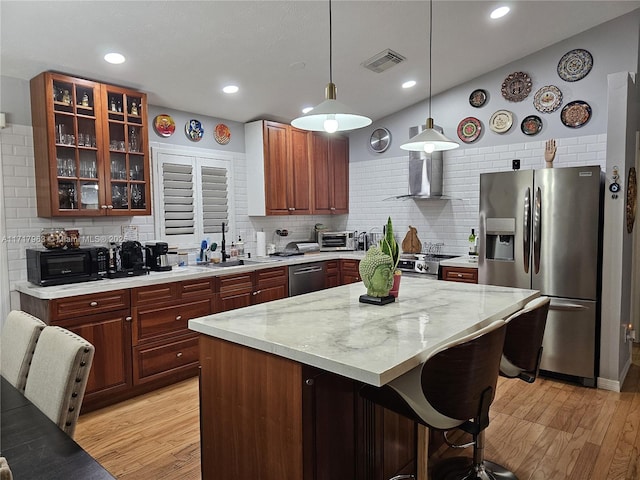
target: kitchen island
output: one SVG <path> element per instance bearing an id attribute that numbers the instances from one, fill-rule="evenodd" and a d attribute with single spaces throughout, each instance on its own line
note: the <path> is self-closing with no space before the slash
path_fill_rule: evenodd
<path id="1" fill-rule="evenodd" d="M 422 362 L 440 345 L 479 329 L 499 318 L 505 318 L 540 294 L 536 291 L 492 286 L 429 281 L 407 277 L 402 280 L 398 301 L 383 307 L 358 303 L 365 286 L 358 283 L 190 320 L 188 328 L 200 333 L 202 457 L 203 479 L 226 478 L 258 478 L 268 480 L 298 480 L 340 478 L 373 480 L 416 470 L 416 442 L 411 433 L 381 418 L 379 409 L 358 397 L 357 392 L 360 384 L 384 385 Z M 398 434 L 391 446 L 380 432 L 384 425 L 388 434 Z"/>

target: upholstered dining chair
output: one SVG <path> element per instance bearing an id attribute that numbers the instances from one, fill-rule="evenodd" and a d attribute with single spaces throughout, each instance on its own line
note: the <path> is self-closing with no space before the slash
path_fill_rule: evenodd
<path id="1" fill-rule="evenodd" d="M 451 476 L 445 464 L 442 469 L 437 465 L 432 469 L 431 478 L 482 478 L 483 465 L 484 431 L 489 426 L 489 409 L 495 394 L 506 329 L 504 320 L 498 320 L 483 328 L 439 348 L 422 364 L 381 388 L 365 385 L 360 392 L 363 397 L 371 401 L 433 429 L 446 431 L 457 428 L 473 435 L 474 460 L 466 465 L 466 471 L 458 476 Z"/>
<path id="2" fill-rule="evenodd" d="M 24 392 L 27 376 L 37 341 L 46 324 L 39 319 L 23 311 L 15 310 L 9 313 L 0 333 L 0 372 L 4 378 L 23 394 Z"/>
<path id="3" fill-rule="evenodd" d="M 35 350 L 25 389 L 25 396 L 72 438 L 80 411 L 95 350 L 93 345 L 81 337 L 61 327 L 55 326 L 48 326 L 43 329 Z"/>

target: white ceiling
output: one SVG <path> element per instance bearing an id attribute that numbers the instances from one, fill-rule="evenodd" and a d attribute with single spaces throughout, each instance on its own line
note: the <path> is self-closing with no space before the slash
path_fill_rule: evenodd
<path id="1" fill-rule="evenodd" d="M 327 1 L 304 0 L 272 1 L 1 1 L 1 74 L 26 80 L 47 69 L 107 82 L 147 91 L 149 104 L 241 122 L 264 118 L 290 122 L 305 105 L 313 106 L 324 100 L 324 89 L 329 79 L 329 26 Z M 438 0 L 434 1 L 433 90 L 435 94 L 640 7 L 640 1 L 530 1 Z M 333 0 L 333 79 L 338 88 L 338 100 L 376 120 L 428 97 L 428 2 L 403 0 Z M 406 57 L 406 61 L 379 75 L 361 67 L 361 63 L 388 47 Z M 487 14 L 500 3 L 509 4 L 513 11 L 502 20 L 490 21 Z M 104 54 L 116 50 L 127 56 L 127 62 L 117 67 L 101 60 Z M 239 85 L 240 92 L 231 96 L 221 93 L 222 86 L 231 83 Z M 401 90 L 401 83 L 412 78 L 419 82 L 412 90 Z"/>

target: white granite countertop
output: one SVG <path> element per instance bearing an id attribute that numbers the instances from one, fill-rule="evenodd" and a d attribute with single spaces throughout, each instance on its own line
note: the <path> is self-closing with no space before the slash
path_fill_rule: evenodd
<path id="1" fill-rule="evenodd" d="M 464 256 L 456 257 L 454 258 L 440 261 L 440 266 L 451 267 L 478 268 L 478 256 L 472 257 L 466 255 Z"/>
<path id="2" fill-rule="evenodd" d="M 359 296 L 366 292 L 361 282 L 190 320 L 188 328 L 201 333 L 267 352 L 377 386 L 385 384 L 423 362 L 435 348 L 453 339 L 474 331 L 500 318 L 505 318 L 539 295 L 538 291 L 483 285 L 436 281 L 427 281 L 406 275 L 401 281 L 399 298 L 392 304 L 381 306 L 358 303 Z"/>
<path id="3" fill-rule="evenodd" d="M 15 285 L 15 289 L 20 292 L 36 298 L 48 300 L 73 296 L 98 293 L 128 288 L 144 287 L 150 285 L 217 276 L 222 276 L 270 268 L 282 265 L 290 265 L 338 259 L 360 259 L 364 258 L 364 252 L 322 252 L 317 253 L 285 257 L 267 257 L 246 259 L 247 265 L 228 267 L 189 266 L 175 267 L 169 272 L 151 272 L 147 275 L 122 278 L 110 279 L 55 286 L 40 287 L 27 282 L 19 282 Z"/>

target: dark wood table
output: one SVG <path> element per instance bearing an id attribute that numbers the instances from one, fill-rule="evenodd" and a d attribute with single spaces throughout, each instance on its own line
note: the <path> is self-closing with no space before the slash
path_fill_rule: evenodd
<path id="1" fill-rule="evenodd" d="M 4 378 L 0 376 L 0 408 L 1 412 L 0 427 L 0 455 L 6 458 L 15 480 L 101 480 L 105 479 L 114 480 L 113 476 L 79 445 L 44 414 Z"/>

